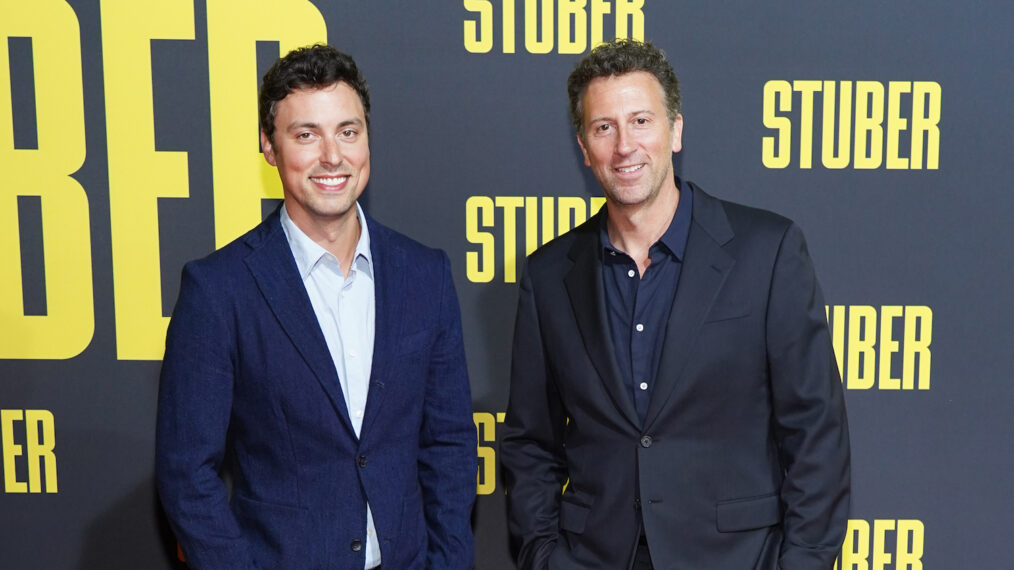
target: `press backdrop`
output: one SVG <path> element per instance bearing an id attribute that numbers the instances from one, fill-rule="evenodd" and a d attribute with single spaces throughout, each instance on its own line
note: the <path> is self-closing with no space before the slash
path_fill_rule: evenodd
<path id="1" fill-rule="evenodd" d="M 602 204 L 597 184 L 584 167 L 568 121 L 565 80 L 579 56 L 605 37 L 648 38 L 667 52 L 683 85 L 685 131 L 676 171 L 714 195 L 777 211 L 796 220 L 806 233 L 824 291 L 847 398 L 853 449 L 853 504 L 842 569 L 957 569 L 1009 567 L 1012 527 L 1014 312 L 1012 153 L 1014 73 L 1014 5 L 1001 0 L 872 2 L 649 0 L 471 0 L 438 2 L 305 0 L 0 0 L 0 514 L 0 566 L 7 568 L 173 568 L 176 544 L 162 517 L 152 483 L 157 383 L 164 338 L 184 262 L 207 254 L 256 224 L 282 194 L 276 175 L 259 154 L 256 97 L 259 77 L 280 52 L 324 40 L 353 55 L 365 72 L 373 97 L 372 176 L 362 204 L 379 220 L 450 254 L 462 309 L 481 460 L 474 520 L 479 568 L 510 568 L 496 442 L 506 400 L 516 283 L 526 252 L 577 224 Z"/>

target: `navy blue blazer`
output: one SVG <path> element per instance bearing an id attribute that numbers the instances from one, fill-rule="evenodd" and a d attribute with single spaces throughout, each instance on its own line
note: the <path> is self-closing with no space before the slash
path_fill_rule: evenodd
<path id="1" fill-rule="evenodd" d="M 849 440 L 841 383 L 828 331 L 823 300 L 800 229 L 782 216 L 715 199 L 694 186 L 692 221 L 679 285 L 669 314 L 662 355 L 645 420 L 641 421 L 612 354 L 603 289 L 599 234 L 600 214 L 531 254 L 522 282 L 515 334 L 510 393 L 500 453 L 507 490 L 509 524 L 520 569 L 630 568 L 642 523 L 655 569 L 775 570 L 831 569 L 846 532 L 849 503 Z"/>
<path id="2" fill-rule="evenodd" d="M 385 568 L 472 568 L 474 549 L 470 521 L 476 482 L 476 437 L 462 339 L 459 309 L 446 253 L 425 247 L 367 218 L 374 264 L 376 303 L 375 345 L 368 398 L 360 438 L 354 434 L 335 368 L 279 220 L 278 209 L 260 225 L 217 252 L 185 266 L 180 293 L 168 331 L 159 393 L 156 472 L 161 501 L 191 568 L 226 568 L 357 569 L 365 565 L 366 503 L 370 502 Z M 231 481 L 231 491 L 220 475 L 224 467 Z"/>

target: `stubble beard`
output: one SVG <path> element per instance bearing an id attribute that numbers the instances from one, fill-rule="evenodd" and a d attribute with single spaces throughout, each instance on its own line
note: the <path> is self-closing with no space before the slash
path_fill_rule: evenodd
<path id="1" fill-rule="evenodd" d="M 642 184 L 634 187 L 622 188 L 611 179 L 609 185 L 603 184 L 603 192 L 608 201 L 620 207 L 627 207 L 651 204 L 656 200 L 667 178 L 673 176 L 672 167 L 666 169 L 656 178 L 646 182 L 648 186 L 646 190 Z"/>

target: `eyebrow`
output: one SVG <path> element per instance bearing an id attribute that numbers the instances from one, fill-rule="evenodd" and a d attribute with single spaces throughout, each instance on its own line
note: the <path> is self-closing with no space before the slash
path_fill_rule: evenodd
<path id="1" fill-rule="evenodd" d="M 633 111 L 627 114 L 627 118 L 634 117 L 642 114 L 646 114 L 654 116 L 654 112 L 647 109 Z M 587 124 L 592 124 L 601 121 L 607 121 L 612 120 L 612 117 L 606 116 L 602 116 L 590 120 Z"/>
<path id="2" fill-rule="evenodd" d="M 286 129 L 288 131 L 305 128 L 316 129 L 321 128 L 319 123 L 307 121 L 308 122 L 295 122 L 290 124 Z M 349 126 L 361 126 L 364 124 L 362 120 L 358 118 L 353 118 L 342 121 L 338 124 L 338 128 L 341 128 Z"/>

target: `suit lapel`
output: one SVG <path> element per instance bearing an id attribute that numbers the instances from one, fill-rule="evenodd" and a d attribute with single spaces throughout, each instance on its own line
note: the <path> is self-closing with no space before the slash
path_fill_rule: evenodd
<path id="1" fill-rule="evenodd" d="M 300 276 L 276 210 L 259 227 L 260 231 L 252 233 L 246 240 L 252 249 L 245 261 L 264 298 L 284 331 L 320 383 L 344 425 L 354 434 L 337 373 L 324 337 Z"/>
<path id="2" fill-rule="evenodd" d="M 598 221 L 602 219 L 600 213 L 583 226 L 588 230 L 577 237 L 569 252 L 574 264 L 564 279 L 565 284 L 581 336 L 588 356 L 603 382 L 615 405 L 632 424 L 639 428 L 640 422 L 633 401 L 622 380 L 609 334 L 609 327 L 607 319 L 598 234 Z"/>
<path id="3" fill-rule="evenodd" d="M 370 248 L 373 261 L 375 300 L 375 323 L 374 346 L 368 394 L 363 423 L 360 433 L 361 437 L 369 432 L 370 426 L 374 423 L 388 391 L 387 380 L 391 364 L 397 361 L 398 340 L 402 335 L 403 315 L 407 309 L 405 298 L 406 285 L 405 252 L 391 241 L 387 229 L 367 217 L 367 222 L 370 234 Z"/>
<path id="4" fill-rule="evenodd" d="M 694 199 L 693 222 L 688 239 L 683 267 L 667 325 L 661 358 L 645 421 L 645 428 L 649 427 L 670 399 L 688 359 L 692 357 L 692 350 L 701 326 L 735 261 L 721 247 L 734 236 L 720 202 L 694 186 Z"/>

